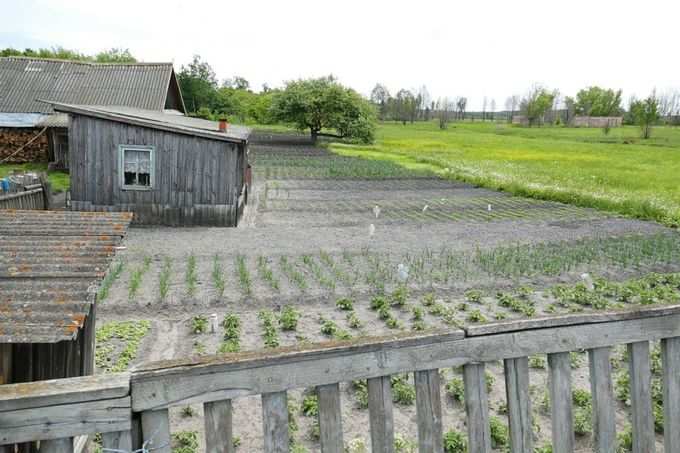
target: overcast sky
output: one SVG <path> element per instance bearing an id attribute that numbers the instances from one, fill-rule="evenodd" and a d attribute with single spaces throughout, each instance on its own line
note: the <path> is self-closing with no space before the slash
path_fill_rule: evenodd
<path id="1" fill-rule="evenodd" d="M 193 1 L 179 0 L 2 0 L 2 21 L 0 47 L 49 47 L 57 45 L 90 53 L 113 47 L 128 48 L 141 61 L 173 61 L 178 69 L 198 53 L 212 65 L 220 80 L 236 75 L 244 76 L 258 90 L 263 82 L 276 87 L 288 79 L 335 74 L 342 82 L 367 95 L 377 81 L 385 84 L 392 91 L 426 85 L 432 97 L 466 95 L 472 108 L 480 108 L 483 96 L 494 99 L 501 110 L 508 95 L 524 93 L 535 82 L 570 96 L 583 86 L 594 85 L 624 89 L 624 97 L 646 95 L 653 89 L 680 88 L 680 58 L 678 54 L 680 7 L 679 0 L 612 0 L 526 1 L 518 0 L 454 1 L 289 0 Z"/>

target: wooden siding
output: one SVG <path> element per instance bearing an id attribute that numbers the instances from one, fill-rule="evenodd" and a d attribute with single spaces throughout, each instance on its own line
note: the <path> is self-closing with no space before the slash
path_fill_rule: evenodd
<path id="1" fill-rule="evenodd" d="M 244 147 L 235 144 L 78 115 L 72 115 L 69 141 L 72 209 L 92 211 L 134 211 L 136 223 L 177 225 L 235 225 L 237 214 L 236 206 L 244 183 L 243 169 L 245 157 Z M 119 145 L 146 145 L 154 147 L 153 163 L 155 175 L 151 190 L 125 190 L 120 185 Z"/>

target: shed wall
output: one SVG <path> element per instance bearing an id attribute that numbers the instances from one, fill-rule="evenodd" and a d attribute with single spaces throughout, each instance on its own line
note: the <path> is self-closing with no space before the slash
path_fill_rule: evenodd
<path id="1" fill-rule="evenodd" d="M 179 225 L 236 225 L 236 205 L 244 182 L 243 163 L 245 158 L 244 147 L 225 142 L 79 115 L 72 115 L 69 136 L 69 150 L 72 208 L 76 210 L 105 211 L 133 211 L 136 223 Z M 154 147 L 154 176 L 153 187 L 148 190 L 128 190 L 121 187 L 120 180 L 119 145 L 141 145 Z"/>

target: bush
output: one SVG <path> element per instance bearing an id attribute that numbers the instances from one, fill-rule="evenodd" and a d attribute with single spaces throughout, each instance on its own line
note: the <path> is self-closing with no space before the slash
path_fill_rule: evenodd
<path id="1" fill-rule="evenodd" d="M 298 321 L 300 317 L 300 312 L 291 306 L 284 306 L 279 317 L 279 323 L 282 330 L 289 331 L 296 331 Z"/>
<path id="2" fill-rule="evenodd" d="M 450 430 L 444 434 L 443 439 L 444 449 L 445 453 L 467 453 L 467 438 L 464 434 L 459 431 L 455 430 Z"/>

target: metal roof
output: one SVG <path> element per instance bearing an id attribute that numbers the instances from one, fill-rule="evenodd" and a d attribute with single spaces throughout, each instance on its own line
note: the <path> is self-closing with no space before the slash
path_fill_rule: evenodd
<path id="1" fill-rule="evenodd" d="M 132 213 L 107 213 L 93 212 L 0 210 L 0 343 L 50 343 L 75 339 L 89 312 L 99 284 L 105 275 L 117 247 L 126 233 L 132 217 Z"/>
<path id="2" fill-rule="evenodd" d="M 40 98 L 75 104 L 112 105 L 125 105 L 140 108 L 158 110 L 165 108 L 167 95 L 174 72 L 172 63 L 93 63 L 20 57 L 0 57 L 0 112 L 25 113 L 52 113 L 52 105 L 36 102 Z"/>
<path id="3" fill-rule="evenodd" d="M 244 126 L 229 124 L 225 132 L 220 132 L 218 122 L 161 111 L 148 110 L 117 106 L 73 105 L 54 102 L 50 100 L 44 100 L 52 103 L 55 111 L 94 117 L 179 133 L 183 134 L 200 136 L 206 138 L 231 142 L 246 143 L 250 134 L 250 129 Z"/>

